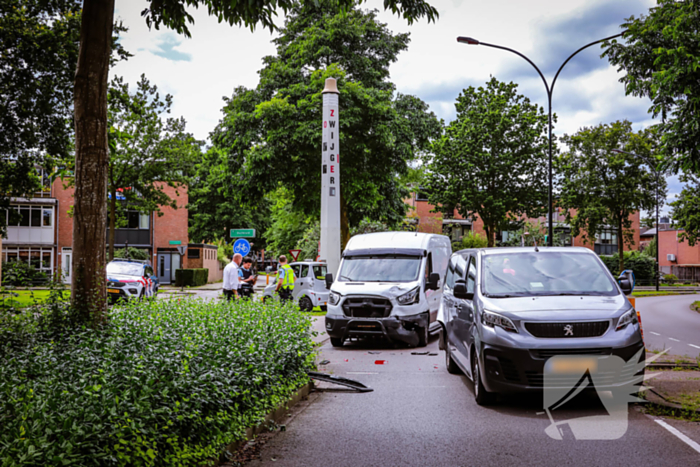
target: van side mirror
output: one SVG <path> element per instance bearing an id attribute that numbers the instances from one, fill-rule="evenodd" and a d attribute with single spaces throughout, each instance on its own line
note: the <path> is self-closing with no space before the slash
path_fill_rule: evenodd
<path id="1" fill-rule="evenodd" d="M 325 284 L 327 289 L 330 289 L 334 281 L 333 276 L 331 273 L 327 273 L 325 277 Z"/>
<path id="2" fill-rule="evenodd" d="M 429 276 L 427 287 L 428 290 L 436 290 L 439 288 L 438 283 L 439 285 L 440 275 L 437 273 L 431 273 Z"/>
<path id="3" fill-rule="evenodd" d="M 465 282 L 457 282 L 454 287 L 453 292 L 455 298 L 467 300 L 473 300 L 474 293 L 468 293 Z"/>

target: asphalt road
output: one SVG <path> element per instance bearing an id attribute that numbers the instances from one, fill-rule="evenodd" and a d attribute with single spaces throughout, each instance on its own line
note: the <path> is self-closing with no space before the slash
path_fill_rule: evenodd
<path id="1" fill-rule="evenodd" d="M 319 358 L 331 360 L 324 370 L 358 380 L 374 388 L 374 392 L 361 394 L 338 389 L 312 394 L 309 402 L 286 427 L 286 431 L 275 434 L 261 450 L 260 458 L 246 465 L 303 466 L 460 466 L 474 465 L 603 466 L 700 465 L 700 454 L 635 406 L 630 407 L 626 433 L 619 440 L 576 440 L 571 431 L 565 431 L 564 440 L 553 440 L 545 432 L 550 420 L 542 411 L 542 396 L 513 396 L 502 398 L 497 405 L 485 408 L 475 404 L 471 384 L 466 377 L 447 374 L 444 363 L 444 353 L 439 350 L 434 337 L 427 349 L 438 356 L 410 355 L 416 349 L 394 348 L 379 344 L 347 345 L 342 349 L 334 349 L 329 344 L 323 345 Z M 596 401 L 589 396 L 557 417 L 557 421 L 599 414 L 594 408 Z M 699 442 L 700 434 L 697 425 L 666 421 Z M 595 427 L 604 433 L 607 426 L 603 423 Z"/>
<path id="2" fill-rule="evenodd" d="M 641 314 L 646 349 L 669 349 L 668 353 L 672 355 L 679 355 L 698 356 L 700 352 L 700 313 L 690 309 L 692 302 L 700 300 L 700 295 L 691 295 L 664 296 L 636 298 L 636 307 Z"/>

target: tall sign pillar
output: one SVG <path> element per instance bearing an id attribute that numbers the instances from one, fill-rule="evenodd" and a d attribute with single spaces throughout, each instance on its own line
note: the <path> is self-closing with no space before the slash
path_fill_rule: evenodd
<path id="1" fill-rule="evenodd" d="M 321 170 L 322 176 L 320 235 L 320 248 L 319 255 L 321 259 L 326 261 L 328 272 L 336 275 L 339 267 L 341 251 L 340 198 L 339 147 L 339 120 L 338 116 L 339 96 L 336 80 L 332 77 L 325 80 L 325 87 L 322 93 L 323 101 L 322 166 Z"/>

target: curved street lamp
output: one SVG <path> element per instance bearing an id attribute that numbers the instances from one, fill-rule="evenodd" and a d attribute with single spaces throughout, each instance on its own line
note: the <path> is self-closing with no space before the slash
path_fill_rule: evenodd
<path id="1" fill-rule="evenodd" d="M 552 150 L 552 92 L 557 79 L 564 66 L 577 54 L 583 50 L 593 45 L 622 36 L 625 33 L 619 33 L 587 44 L 577 50 L 567 58 L 559 68 L 550 86 L 543 74 L 537 66 L 527 57 L 523 54 L 513 49 L 497 45 L 482 42 L 470 37 L 459 36 L 456 41 L 469 45 L 481 45 L 508 51 L 513 53 L 523 58 L 535 68 L 544 83 L 548 98 L 548 123 L 549 129 L 548 133 L 549 147 L 549 158 L 548 169 L 549 173 L 548 212 L 548 246 L 553 246 L 553 197 Z"/>
<path id="2" fill-rule="evenodd" d="M 659 187 L 661 171 L 658 170 L 657 164 L 653 164 L 653 159 L 649 159 L 648 157 L 616 149 L 611 149 L 614 153 L 631 155 L 644 161 L 650 168 L 654 172 L 656 180 L 655 194 L 656 204 L 656 241 L 655 254 L 656 260 L 655 281 L 656 291 L 659 291 L 659 271 L 660 267 L 659 258 L 659 245 L 660 241 L 659 224 Z"/>

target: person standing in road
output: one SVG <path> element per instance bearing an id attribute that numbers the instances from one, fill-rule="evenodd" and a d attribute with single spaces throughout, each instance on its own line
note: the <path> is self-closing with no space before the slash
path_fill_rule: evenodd
<path id="1" fill-rule="evenodd" d="M 281 255 L 279 258 L 280 265 L 278 271 L 276 292 L 279 294 L 281 301 L 291 300 L 294 287 L 295 277 L 294 272 L 291 267 L 287 263 L 287 259 L 285 255 Z"/>
<path id="2" fill-rule="evenodd" d="M 253 287 L 257 278 L 253 271 L 252 266 L 253 261 L 249 256 L 242 259 L 242 267 L 238 269 L 240 286 L 239 291 L 239 296 L 242 298 L 250 298 L 253 294 Z"/>
<path id="3" fill-rule="evenodd" d="M 238 266 L 240 265 L 242 258 L 242 254 L 237 253 L 232 256 L 232 261 L 224 268 L 223 277 L 223 290 L 224 296 L 228 301 L 235 300 L 238 296 L 238 291 L 240 283 L 239 281 Z"/>

